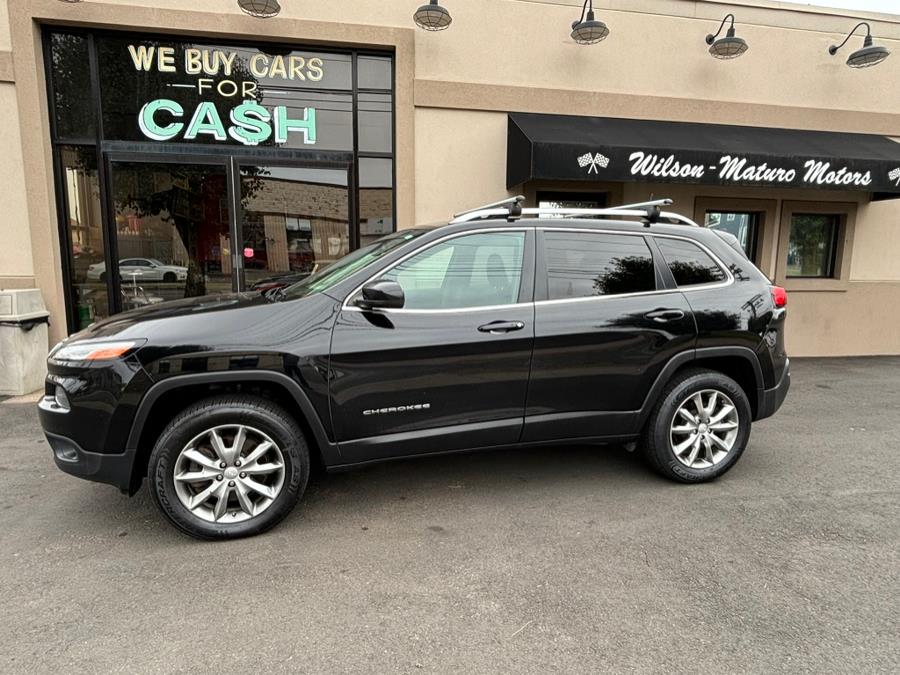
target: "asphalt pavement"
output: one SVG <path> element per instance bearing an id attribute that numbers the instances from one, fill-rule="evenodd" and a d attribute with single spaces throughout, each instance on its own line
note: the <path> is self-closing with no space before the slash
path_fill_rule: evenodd
<path id="1" fill-rule="evenodd" d="M 158 515 L 145 490 L 129 500 L 113 488 L 80 480 L 57 471 L 38 426 L 34 402 L 6 399 L 0 409 L 0 673 L 73 673 L 316 673 L 779 672 L 900 672 L 900 357 L 794 361 L 792 389 L 780 413 L 754 427 L 749 448 L 733 471 L 715 483 L 682 487 L 658 477 L 623 447 L 545 447 L 395 462 L 315 479 L 296 511 L 270 534 L 236 542 L 200 543 L 181 535 Z"/>

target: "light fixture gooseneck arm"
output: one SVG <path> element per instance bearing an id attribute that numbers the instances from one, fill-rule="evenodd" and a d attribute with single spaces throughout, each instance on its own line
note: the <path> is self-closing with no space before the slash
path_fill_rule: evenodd
<path id="1" fill-rule="evenodd" d="M 593 9 L 592 0 L 585 0 L 582 10 L 581 15 L 579 20 L 573 23 L 573 26 L 578 24 L 584 22 L 587 14 L 588 21 L 589 20 L 593 19 Z"/>
<path id="2" fill-rule="evenodd" d="M 839 49 L 843 47 L 861 26 L 866 26 L 866 34 L 864 43 L 867 47 L 871 42 L 871 32 L 870 25 L 866 22 L 860 22 L 851 30 L 839 45 L 831 45 L 828 50 L 831 55 L 834 55 Z"/>
<path id="3" fill-rule="evenodd" d="M 722 31 L 724 27 L 726 22 L 730 19 L 731 23 L 729 30 L 732 31 L 734 30 L 734 15 L 729 12 L 723 19 L 718 29 L 715 34 L 708 34 L 706 37 L 706 42 L 711 45 Z"/>

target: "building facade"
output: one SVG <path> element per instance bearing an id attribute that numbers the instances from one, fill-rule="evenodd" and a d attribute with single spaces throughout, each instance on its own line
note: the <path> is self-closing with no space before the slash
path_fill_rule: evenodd
<path id="1" fill-rule="evenodd" d="M 760 269 L 789 292 L 788 348 L 793 355 L 900 354 L 900 78 L 900 54 L 868 69 L 848 68 L 845 57 L 863 43 L 857 36 L 834 57 L 827 52 L 860 20 L 867 21 L 878 45 L 900 49 L 900 16 L 849 13 L 756 0 L 596 2 L 593 9 L 611 32 L 600 44 L 578 45 L 568 35 L 584 4 L 573 0 L 445 0 L 454 22 L 444 32 L 424 32 L 411 21 L 417 2 L 281 0 L 280 15 L 262 20 L 243 14 L 234 0 L 84 0 L 6 0 L 0 7 L 0 102 L 8 119 L 0 130 L 6 160 L 0 169 L 6 190 L 0 253 L 0 288 L 39 287 L 51 316 L 51 342 L 113 312 L 189 295 L 253 289 L 303 274 L 389 231 L 442 220 L 461 209 L 522 193 L 529 204 L 608 205 L 673 198 L 672 210 L 735 234 Z M 713 59 L 704 40 L 730 12 L 750 50 L 738 59 Z"/>

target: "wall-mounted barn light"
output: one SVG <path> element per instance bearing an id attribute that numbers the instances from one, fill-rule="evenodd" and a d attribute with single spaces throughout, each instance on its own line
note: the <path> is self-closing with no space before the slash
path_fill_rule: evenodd
<path id="1" fill-rule="evenodd" d="M 572 24 L 571 38 L 578 44 L 594 44 L 603 40 L 608 36 L 609 30 L 605 23 L 596 20 L 593 9 L 592 0 L 585 0 L 582 10 L 580 18 Z"/>
<path id="2" fill-rule="evenodd" d="M 241 10 L 247 14 L 259 18 L 270 18 L 275 16 L 282 10 L 278 0 L 238 0 L 238 4 Z"/>
<path id="3" fill-rule="evenodd" d="M 448 10 L 440 5 L 438 0 L 430 0 L 429 3 L 421 6 L 416 10 L 413 16 L 415 22 L 419 27 L 429 31 L 440 31 L 449 27 L 452 21 L 452 18 Z"/>
<path id="4" fill-rule="evenodd" d="M 867 22 L 861 22 L 856 25 L 839 45 L 831 45 L 828 49 L 829 54 L 833 55 L 848 42 L 858 28 L 865 25 L 866 31 L 863 47 L 851 53 L 847 59 L 846 64 L 851 67 L 856 68 L 863 68 L 876 65 L 884 60 L 890 55 L 890 51 L 886 47 L 873 45 L 870 26 Z"/>
<path id="5" fill-rule="evenodd" d="M 727 14 L 721 23 L 719 28 L 715 34 L 708 34 L 705 39 L 706 44 L 710 45 L 709 52 L 715 58 L 724 60 L 736 58 L 744 53 L 748 50 L 749 46 L 746 41 L 741 38 L 735 36 L 734 19 L 734 14 Z M 725 37 L 717 39 L 726 23 L 730 18 L 731 24 L 726 33 Z"/>

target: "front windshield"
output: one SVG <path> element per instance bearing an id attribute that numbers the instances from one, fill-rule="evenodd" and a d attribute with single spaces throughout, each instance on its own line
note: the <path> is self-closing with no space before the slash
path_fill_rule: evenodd
<path id="1" fill-rule="evenodd" d="M 427 231 L 426 229 L 410 229 L 388 235 L 375 241 L 371 244 L 356 250 L 328 265 L 318 270 L 305 279 L 284 289 L 283 296 L 289 298 L 301 297 L 325 291 L 334 286 L 361 269 L 395 249 Z"/>

